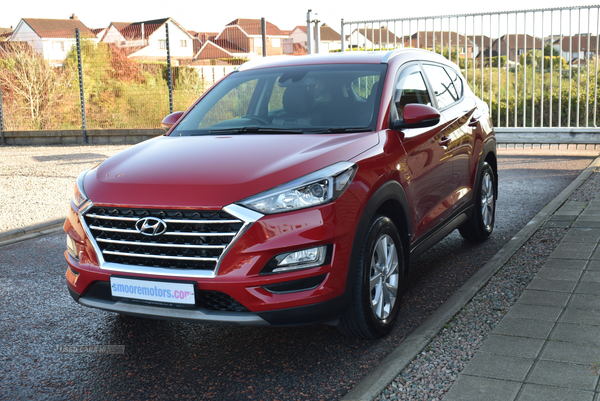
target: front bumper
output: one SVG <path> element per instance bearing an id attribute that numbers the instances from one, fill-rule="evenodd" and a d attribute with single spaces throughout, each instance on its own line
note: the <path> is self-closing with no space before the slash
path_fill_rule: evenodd
<path id="1" fill-rule="evenodd" d="M 328 205 L 277 215 L 265 216 L 252 224 L 232 246 L 220 262 L 218 273 L 215 277 L 207 278 L 137 274 L 108 269 L 99 260 L 92 242 L 79 220 L 78 211 L 73 208 L 65 224 L 65 231 L 77 244 L 77 259 L 65 251 L 66 260 L 70 270 L 77 276 L 77 281 L 68 283 L 70 293 L 76 301 L 85 306 L 121 313 L 145 317 L 214 324 L 267 325 L 300 325 L 333 321 L 343 313 L 349 299 L 347 280 L 350 257 L 356 224 L 356 218 L 360 205 L 354 196 L 346 196 Z M 130 278 L 193 282 L 199 295 L 205 292 L 219 292 L 229 297 L 241 307 L 228 310 L 213 310 L 205 307 L 206 303 L 199 299 L 194 308 L 183 308 L 112 299 L 109 284 L 110 277 L 116 275 Z M 275 274 L 261 274 L 261 269 L 275 256 L 282 253 L 320 245 L 329 245 L 332 255 L 325 265 L 308 269 Z M 287 288 L 291 291 L 272 291 L 273 288 Z M 317 285 L 302 285 L 311 282 Z"/>

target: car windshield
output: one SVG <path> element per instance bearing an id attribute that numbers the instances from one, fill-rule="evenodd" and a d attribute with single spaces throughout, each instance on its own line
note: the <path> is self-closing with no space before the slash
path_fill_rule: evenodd
<path id="1" fill-rule="evenodd" d="M 269 133 L 334 133 L 369 131 L 374 130 L 378 112 L 381 89 L 379 83 L 384 77 L 386 66 L 382 64 L 329 64 L 321 65 L 279 67 L 235 72 L 215 86 L 188 114 L 170 135 L 173 136 Z"/>

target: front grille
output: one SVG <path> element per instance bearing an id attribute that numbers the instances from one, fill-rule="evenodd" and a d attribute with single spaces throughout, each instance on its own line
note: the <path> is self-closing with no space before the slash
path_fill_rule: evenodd
<path id="1" fill-rule="evenodd" d="M 214 271 L 223 252 L 243 227 L 244 222 L 223 211 L 164 210 L 156 209 L 106 208 L 93 207 L 84 214 L 84 220 L 92 235 L 106 262 L 125 265 L 173 269 Z M 164 234 L 153 236 L 144 235 L 136 229 L 136 222 L 145 217 L 152 217 L 160 219 L 168 225 Z"/>

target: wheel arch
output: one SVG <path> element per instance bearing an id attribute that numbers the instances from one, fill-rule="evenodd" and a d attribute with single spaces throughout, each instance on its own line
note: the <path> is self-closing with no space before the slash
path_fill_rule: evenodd
<path id="1" fill-rule="evenodd" d="M 412 231 L 411 224 L 410 209 L 407 195 L 399 182 L 395 181 L 389 181 L 384 184 L 371 196 L 366 205 L 360 218 L 354 237 L 346 285 L 346 293 L 352 293 L 355 275 L 363 241 L 371 222 L 376 215 L 384 215 L 391 219 L 396 227 L 403 243 L 404 253 L 403 257 L 405 270 L 408 268 L 410 243 Z"/>

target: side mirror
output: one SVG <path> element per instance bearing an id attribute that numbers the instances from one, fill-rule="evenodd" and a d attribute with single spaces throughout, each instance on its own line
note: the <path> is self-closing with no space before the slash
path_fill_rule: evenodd
<path id="1" fill-rule="evenodd" d="M 440 113 L 433 107 L 421 104 L 412 103 L 405 105 L 403 112 L 403 119 L 395 120 L 392 125 L 392 128 L 396 130 L 411 128 L 421 128 L 434 126 L 438 124 L 440 120 Z"/>
<path id="2" fill-rule="evenodd" d="M 170 114 L 162 120 L 161 124 L 162 128 L 166 131 L 170 130 L 171 128 L 179 119 L 184 113 L 183 111 L 178 111 Z"/>

